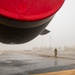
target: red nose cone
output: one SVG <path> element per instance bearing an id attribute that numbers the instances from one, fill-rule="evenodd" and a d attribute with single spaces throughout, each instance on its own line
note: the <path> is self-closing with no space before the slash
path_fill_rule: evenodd
<path id="1" fill-rule="evenodd" d="M 27 21 L 33 21 L 43 19 L 48 17 L 52 15 L 56 12 L 58 11 L 58 10 L 62 5 L 64 1 L 65 0 L 0 0 L 0 15 L 5 16 L 9 18 L 16 19 L 14 20 Z"/>

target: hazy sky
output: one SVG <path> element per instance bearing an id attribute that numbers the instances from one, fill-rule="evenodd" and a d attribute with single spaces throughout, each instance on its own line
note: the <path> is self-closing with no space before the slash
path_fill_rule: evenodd
<path id="1" fill-rule="evenodd" d="M 51 47 L 49 46 L 54 47 L 58 47 L 71 46 L 69 47 L 74 46 L 75 46 L 75 0 L 65 0 L 65 2 L 61 9 L 58 11 L 53 19 L 49 24 L 46 29 L 50 30 L 51 32 L 48 34 L 44 36 L 39 36 L 37 37 L 33 40 L 25 44 L 19 45 L 5 45 L 1 43 L 0 44 L 0 50 L 6 50 L 4 49 L 9 50 L 7 49 L 12 50 L 19 50 L 23 49 L 21 50 L 28 49 L 32 49 L 34 47 L 43 47 L 41 46 L 46 47 Z"/>

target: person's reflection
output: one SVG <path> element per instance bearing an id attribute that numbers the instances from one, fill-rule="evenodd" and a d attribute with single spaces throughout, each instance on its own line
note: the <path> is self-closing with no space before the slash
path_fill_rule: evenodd
<path id="1" fill-rule="evenodd" d="M 54 67 L 57 67 L 58 65 L 57 58 L 55 58 L 54 63 Z"/>

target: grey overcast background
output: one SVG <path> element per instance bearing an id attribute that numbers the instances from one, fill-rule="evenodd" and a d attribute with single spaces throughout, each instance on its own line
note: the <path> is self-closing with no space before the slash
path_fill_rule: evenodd
<path id="1" fill-rule="evenodd" d="M 34 47 L 39 47 L 37 48 L 44 47 L 50 47 L 50 46 L 54 48 L 56 47 L 59 48 L 57 47 L 62 47 L 63 48 L 65 46 L 69 46 L 70 47 L 75 46 L 75 0 L 65 0 L 65 2 L 61 9 L 58 11 L 53 19 L 49 24 L 46 29 L 50 30 L 51 32 L 48 34 L 43 36 L 39 36 L 37 37 L 33 40 L 27 43 L 18 45 L 8 45 L 0 43 L 0 50 L 29 50 L 33 48 Z"/>

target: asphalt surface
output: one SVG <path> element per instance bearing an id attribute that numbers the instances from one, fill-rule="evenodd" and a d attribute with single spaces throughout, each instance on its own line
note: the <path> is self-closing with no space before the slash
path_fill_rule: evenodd
<path id="1" fill-rule="evenodd" d="M 63 58 L 59 57 L 55 58 L 56 57 L 43 57 L 35 55 L 30 55 L 19 53 L 15 53 L 17 52 L 13 53 L 14 52 L 11 53 L 7 53 L 9 52 L 5 53 L 0 53 L 0 75 L 30 75 L 40 73 L 51 72 L 63 70 L 75 69 L 75 60 L 71 59 L 68 59 L 64 57 L 65 58 L 61 57 Z M 70 55 L 69 56 L 70 58 Z"/>

